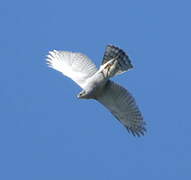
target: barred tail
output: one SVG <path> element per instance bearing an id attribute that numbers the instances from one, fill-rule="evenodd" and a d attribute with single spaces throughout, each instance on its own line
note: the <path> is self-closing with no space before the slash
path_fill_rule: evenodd
<path id="1" fill-rule="evenodd" d="M 117 47 L 112 45 L 108 45 L 106 48 L 103 59 L 102 64 L 103 65 L 110 62 L 107 62 L 113 60 L 117 61 L 114 72 L 113 71 L 112 76 L 123 73 L 124 72 L 128 70 L 129 69 L 133 68 L 133 67 L 129 58 L 127 54 L 121 49 Z"/>

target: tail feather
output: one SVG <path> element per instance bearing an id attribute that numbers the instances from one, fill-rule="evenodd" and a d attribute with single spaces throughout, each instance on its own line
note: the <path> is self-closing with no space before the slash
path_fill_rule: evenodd
<path id="1" fill-rule="evenodd" d="M 106 48 L 103 59 L 102 64 L 102 68 L 103 66 L 108 67 L 110 67 L 107 70 L 110 78 L 111 77 L 120 74 L 127 71 L 132 68 L 133 68 L 133 64 L 132 66 L 131 61 L 126 53 L 121 49 L 117 47 L 112 45 L 108 45 Z"/>

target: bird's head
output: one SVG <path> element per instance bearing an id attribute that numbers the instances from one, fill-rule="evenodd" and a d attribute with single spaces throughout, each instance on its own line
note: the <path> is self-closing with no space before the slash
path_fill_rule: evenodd
<path id="1" fill-rule="evenodd" d="M 86 98 L 84 97 L 86 94 L 86 92 L 84 90 L 80 92 L 77 96 L 77 98 L 82 99 Z"/>

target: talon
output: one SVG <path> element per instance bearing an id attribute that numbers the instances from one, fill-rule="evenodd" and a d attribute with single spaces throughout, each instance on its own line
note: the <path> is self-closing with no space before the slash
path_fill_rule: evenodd
<path id="1" fill-rule="evenodd" d="M 113 65 L 110 64 L 106 65 L 104 69 L 105 69 L 109 68 Z"/>

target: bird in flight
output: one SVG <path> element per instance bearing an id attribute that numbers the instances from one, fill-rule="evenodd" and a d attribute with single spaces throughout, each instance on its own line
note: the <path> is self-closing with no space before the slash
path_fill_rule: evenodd
<path id="1" fill-rule="evenodd" d="M 121 86 L 114 82 L 110 80 L 110 78 L 125 72 L 133 67 L 129 58 L 127 54 L 121 49 L 113 45 L 107 45 L 106 49 L 103 57 L 102 64 L 98 70 L 94 63 L 85 55 L 81 53 L 65 51 L 60 51 L 56 50 L 50 51 L 47 57 L 47 64 L 52 68 L 60 72 L 64 75 L 70 78 L 75 82 L 83 89 L 77 96 L 80 99 L 95 99 L 108 109 L 126 128 L 129 132 L 136 136 L 144 135 L 146 131 L 145 124 L 141 113 L 135 101 L 130 92 Z"/>

